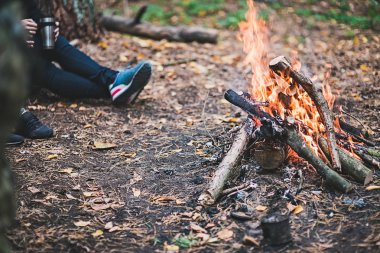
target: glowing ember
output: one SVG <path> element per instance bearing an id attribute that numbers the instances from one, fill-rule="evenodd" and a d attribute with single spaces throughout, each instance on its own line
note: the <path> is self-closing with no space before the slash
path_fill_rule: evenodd
<path id="1" fill-rule="evenodd" d="M 274 116 L 278 115 L 283 119 L 287 116 L 293 116 L 297 121 L 302 122 L 303 130 L 302 134 L 306 142 L 314 149 L 317 154 L 318 151 L 317 144 L 312 135 L 323 133 L 324 128 L 319 114 L 311 99 L 306 92 L 297 86 L 291 85 L 291 80 L 286 81 L 272 73 L 268 66 L 269 64 L 268 54 L 269 40 L 269 30 L 265 21 L 257 18 L 257 9 L 253 1 L 247 0 L 248 6 L 247 21 L 240 23 L 240 33 L 239 38 L 243 41 L 244 47 L 244 51 L 247 55 L 245 61 L 246 64 L 251 66 L 253 76 L 249 87 L 249 91 L 255 100 L 269 102 L 269 107 L 262 109 Z M 332 94 L 331 89 L 325 78 L 322 89 L 331 109 L 334 102 L 335 98 Z M 293 68 L 300 69 L 301 65 L 299 61 L 293 61 Z"/>

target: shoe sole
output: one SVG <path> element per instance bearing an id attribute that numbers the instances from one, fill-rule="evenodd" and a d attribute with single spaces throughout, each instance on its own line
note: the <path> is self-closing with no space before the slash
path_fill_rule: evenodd
<path id="1" fill-rule="evenodd" d="M 8 142 L 7 141 L 6 146 L 16 146 L 20 145 L 24 143 L 24 141 L 20 141 L 16 142 Z"/>
<path id="2" fill-rule="evenodd" d="M 138 96 L 143 90 L 147 84 L 148 84 L 151 77 L 152 71 L 151 65 L 149 63 L 145 63 L 138 69 L 136 73 L 132 79 L 130 83 L 124 90 L 123 90 L 119 92 L 124 92 L 124 94 L 122 94 L 117 98 L 113 101 L 116 106 L 119 106 L 132 103 L 136 100 Z M 133 97 L 132 101 L 130 101 L 131 96 L 132 97 Z M 136 94 L 137 91 L 137 96 Z"/>

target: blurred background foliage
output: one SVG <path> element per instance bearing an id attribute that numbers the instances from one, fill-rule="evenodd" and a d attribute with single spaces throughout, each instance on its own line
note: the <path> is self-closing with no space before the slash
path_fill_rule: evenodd
<path id="1" fill-rule="evenodd" d="M 131 16 L 144 4 L 149 4 L 148 10 L 144 17 L 145 22 L 146 21 L 162 24 L 185 24 L 190 25 L 194 24 L 212 27 L 221 28 L 236 29 L 240 21 L 245 18 L 246 7 L 246 0 L 149 0 L 151 1 L 130 0 L 129 3 Z M 269 19 L 271 14 L 275 11 L 281 15 L 285 15 L 288 13 L 295 13 L 306 20 L 306 25 L 312 26 L 317 22 L 323 21 L 328 22 L 337 22 L 346 24 L 353 28 L 369 29 L 370 28 L 380 29 L 380 0 L 329 0 L 325 1 L 315 0 L 257 0 L 258 3 L 266 3 L 264 8 L 260 10 L 259 16 L 264 19 Z M 106 12 L 121 15 L 123 0 L 100 0 L 99 3 Z"/>

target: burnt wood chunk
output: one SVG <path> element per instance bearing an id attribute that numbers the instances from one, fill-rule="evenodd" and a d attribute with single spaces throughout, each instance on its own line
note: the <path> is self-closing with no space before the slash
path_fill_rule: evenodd
<path id="1" fill-rule="evenodd" d="M 341 163 L 340 163 L 334 131 L 333 118 L 328 105 L 327 101 L 323 95 L 322 88 L 315 85 L 309 78 L 305 76 L 301 73 L 296 71 L 292 68 L 291 64 L 288 59 L 284 56 L 280 56 L 275 58 L 270 62 L 269 66 L 275 73 L 284 78 L 290 77 L 294 83 L 301 85 L 304 90 L 308 93 L 315 105 L 321 117 L 326 129 L 329 152 L 331 155 L 331 162 L 334 169 L 339 170 L 341 169 Z"/>

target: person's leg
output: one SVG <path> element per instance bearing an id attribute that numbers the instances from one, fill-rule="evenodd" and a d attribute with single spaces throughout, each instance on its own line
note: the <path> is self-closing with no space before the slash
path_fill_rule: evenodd
<path id="1" fill-rule="evenodd" d="M 45 124 L 44 124 L 38 119 L 36 115 L 29 111 L 24 108 L 21 108 L 20 113 L 18 125 L 15 133 L 22 136 L 26 138 L 39 139 L 44 139 L 48 138 L 53 137 L 54 133 L 53 129 L 52 129 Z"/>
<path id="2" fill-rule="evenodd" d="M 57 68 L 53 63 L 49 63 L 46 69 L 46 80 L 45 87 L 60 96 L 67 98 L 75 99 L 82 98 L 106 98 L 110 96 L 107 86 L 102 86 L 98 84 L 93 82 L 88 79 L 76 74 Z"/>
<path id="3" fill-rule="evenodd" d="M 88 56 L 76 48 L 69 44 L 69 43 L 63 36 L 59 36 L 57 40 L 55 45 L 55 49 L 51 52 L 51 56 L 53 60 L 60 64 L 61 67 L 66 71 L 74 73 L 83 77 L 101 86 L 108 88 L 115 80 L 118 72 L 109 68 L 104 67 L 100 65 Z"/>

